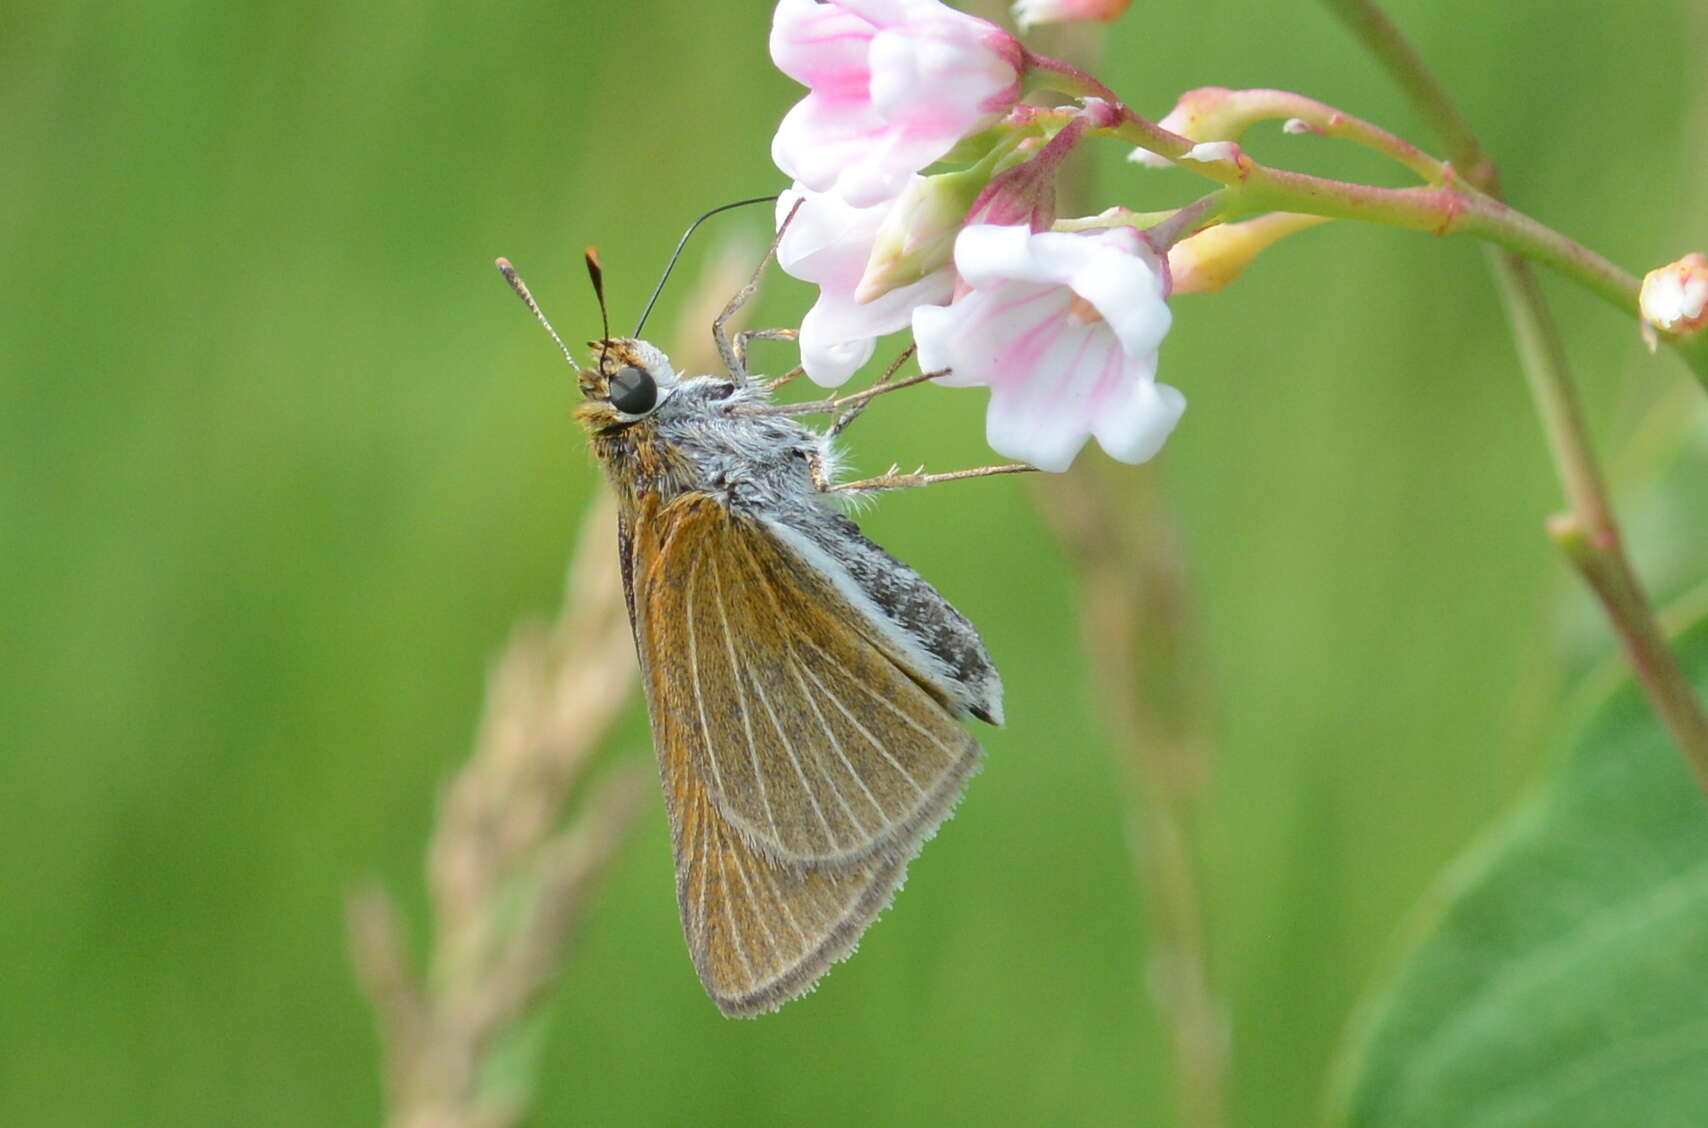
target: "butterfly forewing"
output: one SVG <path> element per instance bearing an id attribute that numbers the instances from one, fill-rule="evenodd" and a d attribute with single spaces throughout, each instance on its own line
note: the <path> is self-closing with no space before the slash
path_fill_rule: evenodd
<path id="1" fill-rule="evenodd" d="M 813 864 L 854 861 L 916 838 L 921 823 L 941 811 L 978 755 L 976 745 L 940 699 L 940 692 L 883 647 L 883 635 L 840 595 L 831 581 L 802 561 L 760 522 L 729 510 L 708 495 L 688 495 L 659 511 L 659 553 L 636 574 L 638 627 L 652 653 L 672 655 L 648 676 L 657 735 L 689 757 L 720 811 L 756 849 L 786 863 Z"/>
<path id="2" fill-rule="evenodd" d="M 685 929 L 703 980 L 726 1012 L 768 1010 L 803 990 L 848 949 L 887 900 L 919 843 L 946 815 L 978 760 L 979 748 L 958 722 L 941 689 L 912 666 L 881 630 L 759 520 L 731 510 L 712 495 L 690 494 L 638 517 L 627 538 L 637 637 L 649 661 L 645 681 L 671 816 Z"/>

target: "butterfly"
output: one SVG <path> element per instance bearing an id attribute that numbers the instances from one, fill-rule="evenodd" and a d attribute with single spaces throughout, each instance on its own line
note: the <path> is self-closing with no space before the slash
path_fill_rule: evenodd
<path id="1" fill-rule="evenodd" d="M 866 537 L 837 503 L 838 495 L 1030 467 L 990 467 L 947 474 L 897 475 L 838 485 L 836 435 L 873 397 L 935 375 L 880 383 L 852 396 L 806 404 L 778 404 L 745 367 L 749 339 L 793 336 L 779 329 L 728 336 L 723 325 L 752 291 L 752 282 L 713 324 L 725 374 L 684 377 L 658 348 L 633 336 L 590 341 L 596 362 L 577 371 L 583 402 L 576 413 L 618 499 L 620 564 L 670 826 L 681 921 L 694 966 L 713 1002 L 728 1016 L 758 1016 L 804 993 L 853 948 L 902 883 L 909 862 L 950 813 L 983 755 L 962 719 L 1002 723 L 1002 682 L 976 628 L 919 574 Z M 498 265 L 549 332 L 551 327 L 507 261 Z M 836 425 L 819 433 L 796 420 L 814 412 L 835 413 Z M 598 262 L 589 252 L 589 267 L 599 290 Z"/>

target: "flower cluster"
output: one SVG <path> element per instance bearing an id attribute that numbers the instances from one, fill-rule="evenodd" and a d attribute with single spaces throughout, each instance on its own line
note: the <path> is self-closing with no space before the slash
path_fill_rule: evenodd
<path id="1" fill-rule="evenodd" d="M 803 369 L 824 387 L 842 384 L 873 357 L 877 337 L 911 328 L 922 366 L 946 386 L 988 386 L 987 440 L 996 451 L 1048 470 L 1065 470 L 1091 438 L 1116 459 L 1140 463 L 1158 452 L 1184 410 L 1184 396 L 1156 380 L 1158 349 L 1170 325 L 1171 272 L 1187 289 L 1212 290 L 1226 284 L 1267 244 L 1304 224 L 1255 221 L 1192 237 L 1215 220 L 1196 213 L 1145 217 L 1119 209 L 1080 219 L 1056 215 L 1056 180 L 1064 160 L 1084 138 L 1116 134 L 1133 117 L 1101 84 L 1066 64 L 1034 54 L 1003 29 L 932 0 L 779 0 L 769 45 L 778 68 L 808 88 L 776 132 L 772 157 L 795 184 L 778 200 L 779 262 L 786 272 L 819 286 L 819 297 L 799 328 Z M 1028 0 L 1015 9 L 1022 22 L 1113 18 L 1125 5 L 1117 0 Z M 1020 100 L 1037 90 L 1065 95 L 1066 105 L 1039 107 Z"/>
<path id="2" fill-rule="evenodd" d="M 995 125 L 1018 106 L 1029 57 L 1018 41 L 996 26 L 928 0 L 780 0 L 770 45 L 776 65 L 810 90 L 782 121 L 773 146 L 774 159 L 796 182 L 779 200 L 778 221 L 793 215 L 777 251 L 784 270 L 820 287 L 820 297 L 801 325 L 802 364 L 810 378 L 828 387 L 842 383 L 871 358 L 877 337 L 912 326 L 926 370 L 946 370 L 945 384 L 992 387 L 987 437 L 995 450 L 1049 469 L 1064 469 L 1093 434 L 1111 453 L 1137 461 L 1154 453 L 1184 406 L 1178 393 L 1155 386 L 1156 349 L 1170 321 L 1162 263 L 1131 227 L 1084 235 L 1049 232 L 1042 196 L 1053 195 L 1049 175 L 1012 146 L 959 175 L 919 176 L 969 137 Z M 976 207 L 986 222 L 967 223 Z"/>

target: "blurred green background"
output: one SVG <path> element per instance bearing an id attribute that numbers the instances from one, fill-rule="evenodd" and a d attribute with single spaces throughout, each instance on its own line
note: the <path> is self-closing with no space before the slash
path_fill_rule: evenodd
<path id="1" fill-rule="evenodd" d="M 574 385 L 489 264 L 510 254 L 571 341 L 598 328 L 577 252 L 601 245 L 616 323 L 628 325 L 684 223 L 713 204 L 778 188 L 768 134 L 798 91 L 767 63 L 768 5 L 167 2 L 135 5 L 24 0 L 0 10 L 0 803 L 0 1122 L 361 1124 L 381 1113 L 375 1039 L 343 954 L 342 894 L 375 873 L 420 915 L 420 857 L 439 789 L 469 749 L 486 666 L 518 619 L 552 613 L 577 516 L 600 484 L 569 413 Z M 1235 1124 L 1310 1124 L 1347 1017 L 1431 875 L 1532 773 L 1569 672 L 1604 652 L 1607 637 L 1541 536 L 1557 493 L 1478 247 L 1340 223 L 1286 243 L 1223 296 L 1181 298 L 1162 369 L 1193 405 L 1161 460 L 1128 473 L 1165 478 L 1215 685 L 1218 751 L 1203 860 L 1218 980 L 1229 1008 Z M 1112 765 L 1079 649 L 1072 580 L 1022 481 L 1001 479 L 891 497 L 864 519 L 870 533 L 932 578 L 981 626 L 1009 686 L 1009 727 L 984 736 L 989 765 L 860 952 L 804 1001 L 758 1023 L 725 1022 L 700 992 L 678 932 L 662 811 L 649 810 L 556 997 L 545 1039 L 537 1123 L 1166 1123 L 1168 1048 L 1148 991 L 1144 918 Z M 1393 5 L 1500 159 L 1515 204 L 1640 271 L 1706 242 L 1702 44 L 1691 0 L 1488 5 L 1468 0 L 1405 0 Z M 1142 2 L 1109 32 L 1103 77 L 1153 117 L 1197 85 L 1292 87 L 1429 142 L 1389 85 L 1317 4 Z M 1599 437 L 1614 452 L 1640 560 L 1664 599 L 1703 574 L 1701 533 L 1653 483 L 1703 414 L 1681 365 L 1642 350 L 1634 327 L 1588 296 L 1551 284 Z M 982 394 L 929 389 L 879 404 L 850 436 L 859 467 L 981 460 Z M 1271 132 L 1254 151 L 1298 168 L 1402 182 L 1367 156 Z M 1100 167 L 1101 205 L 1182 203 L 1193 181 L 1125 166 L 1111 150 Z M 787 324 L 806 307 L 807 287 L 774 279 L 760 320 Z M 651 759 L 638 708 L 610 754 Z M 692 296 L 684 284 L 665 295 L 660 327 Z M 760 237 L 764 215 L 717 221 Z"/>

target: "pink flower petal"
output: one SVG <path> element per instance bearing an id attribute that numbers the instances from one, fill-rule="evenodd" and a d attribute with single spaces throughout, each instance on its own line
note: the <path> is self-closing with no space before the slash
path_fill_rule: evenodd
<path id="1" fill-rule="evenodd" d="M 882 30 L 871 41 L 869 58 L 872 104 L 886 120 L 934 132 L 956 131 L 953 141 L 995 116 L 984 104 L 1016 82 L 1016 71 L 1006 58 L 981 46 L 982 28 L 968 34 L 954 25 L 927 30 L 912 28 Z"/>
<path id="2" fill-rule="evenodd" d="M 773 141 L 773 158 L 781 169 L 816 192 L 834 191 L 859 207 L 895 197 L 912 174 L 941 158 L 963 137 L 982 128 L 1016 103 L 1024 54 L 1015 40 L 993 24 L 953 10 L 935 0 L 780 0 L 773 21 L 770 50 L 779 68 L 811 89 L 809 94 L 786 115 Z"/>
<path id="3" fill-rule="evenodd" d="M 830 102 L 810 94 L 787 112 L 773 140 L 772 156 L 779 168 L 814 191 L 826 192 L 837 188 L 840 181 L 864 178 L 874 144 L 882 140 L 886 128 L 869 106 Z M 862 199 L 856 203 L 866 204 L 878 201 Z"/>
<path id="4" fill-rule="evenodd" d="M 820 4 L 812 0 L 780 0 L 774 15 L 769 44 L 772 60 L 786 75 L 822 94 L 827 87 L 860 86 L 862 95 L 870 77 L 867 56 L 876 27 L 857 14 L 833 4 Z"/>

